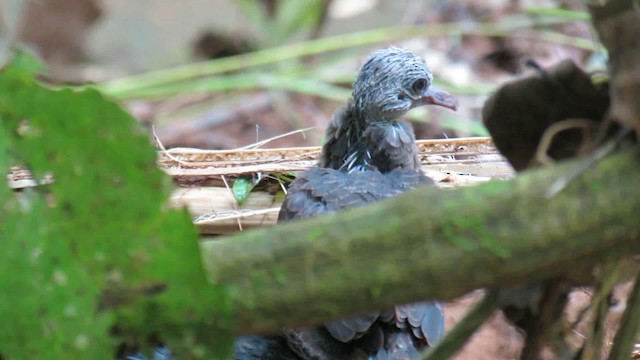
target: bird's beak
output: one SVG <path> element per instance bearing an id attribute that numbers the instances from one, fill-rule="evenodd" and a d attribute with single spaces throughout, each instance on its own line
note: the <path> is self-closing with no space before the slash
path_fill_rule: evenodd
<path id="1" fill-rule="evenodd" d="M 432 105 L 436 105 L 440 106 L 456 111 L 458 103 L 457 98 L 448 93 L 447 91 L 431 86 L 420 99 L 416 102 L 415 106 Z"/>

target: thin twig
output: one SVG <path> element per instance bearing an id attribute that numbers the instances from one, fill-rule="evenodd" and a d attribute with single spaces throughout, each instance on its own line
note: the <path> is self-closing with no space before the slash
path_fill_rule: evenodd
<path id="1" fill-rule="evenodd" d="M 226 212 L 222 212 L 210 214 L 204 214 L 200 216 L 194 220 L 194 224 L 200 224 L 204 222 L 214 222 L 235 219 L 240 219 L 253 216 L 262 215 L 281 211 L 279 207 L 275 208 L 272 208 L 256 210 L 245 209 L 233 211 Z"/>
<path id="2" fill-rule="evenodd" d="M 587 130 L 594 127 L 594 122 L 587 119 L 567 119 L 553 124 L 547 128 L 543 134 L 536 151 L 535 158 L 539 163 L 547 165 L 554 163 L 554 159 L 550 157 L 548 153 L 556 135 L 563 131 L 571 129 L 578 129 Z"/>
<path id="3" fill-rule="evenodd" d="M 277 181 L 281 189 L 286 196 L 288 193 L 287 187 L 285 186 L 283 180 L 275 176 L 269 175 L 267 175 L 266 178 L 272 179 Z"/>
<path id="4" fill-rule="evenodd" d="M 155 131 L 155 126 L 151 124 L 152 134 L 157 145 L 166 156 L 179 164 L 185 165 L 189 165 L 189 163 L 181 160 L 171 155 L 164 146 L 157 135 Z"/>
<path id="5" fill-rule="evenodd" d="M 236 149 L 236 150 L 249 149 L 255 149 L 260 147 L 272 141 L 292 135 L 305 132 L 316 128 L 315 125 L 314 127 L 310 127 L 296 130 L 270 138 L 242 147 Z"/>
<path id="6" fill-rule="evenodd" d="M 521 360 L 536 360 L 540 358 L 540 353 L 549 338 L 559 337 L 559 329 L 558 324 L 562 317 L 562 312 L 566 305 L 570 288 L 567 282 L 560 279 L 551 279 L 543 285 L 543 294 L 538 306 L 539 308 L 538 313 L 531 317 L 527 316 L 527 318 L 521 326 L 526 333 L 526 340 L 521 355 Z"/>
<path id="7" fill-rule="evenodd" d="M 622 128 L 616 135 L 594 151 L 589 157 L 575 165 L 568 173 L 552 182 L 545 192 L 545 198 L 550 199 L 559 193 L 581 174 L 594 164 L 612 152 L 623 138 L 632 131 L 630 128 Z"/>
<path id="8" fill-rule="evenodd" d="M 613 342 L 614 344 L 611 350 L 609 360 L 624 360 L 629 359 L 632 354 L 635 342 L 640 331 L 640 275 L 637 274 L 633 289 L 628 299 L 627 306 L 618 331 Z"/>
<path id="9" fill-rule="evenodd" d="M 499 290 L 490 290 L 465 316 L 445 337 L 432 348 L 429 349 L 423 356 L 422 360 L 441 360 L 450 359 L 455 353 L 459 351 L 469 338 L 493 313 L 499 306 Z"/>

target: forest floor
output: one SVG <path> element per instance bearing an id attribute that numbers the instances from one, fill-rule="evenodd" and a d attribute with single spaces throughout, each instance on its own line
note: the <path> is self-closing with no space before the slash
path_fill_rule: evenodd
<path id="1" fill-rule="evenodd" d="M 31 1 L 25 24 L 39 24 L 24 27 L 21 38 L 36 49 L 50 66 L 49 79 L 56 82 L 75 82 L 96 81 L 217 55 L 215 51 L 221 42 L 216 40 L 219 28 L 232 29 L 221 35 L 233 34 L 223 53 L 247 51 L 241 44 L 255 35 L 255 30 L 248 29 L 240 13 L 227 1 L 197 2 L 198 6 L 188 6 L 183 2 L 159 1 L 153 9 L 128 1 L 65 0 L 48 2 L 51 6 Z M 256 90 L 218 94 L 180 96 L 159 100 L 135 100 L 124 102 L 131 113 L 148 127 L 154 126 L 156 134 L 165 147 L 190 147 L 210 149 L 233 149 L 295 130 L 310 127 L 315 129 L 269 142 L 268 147 L 312 146 L 321 143 L 322 132 L 339 103 L 311 96 L 277 91 Z M 567 58 L 588 67 L 599 58 L 591 51 L 538 38 L 534 30 L 525 30 L 511 36 L 468 35 L 460 37 L 442 37 L 407 41 L 397 44 L 425 54 L 436 76 L 460 87 L 478 83 L 495 86 L 533 71 L 524 65 L 526 59 L 533 59 L 543 67 Z M 569 8 L 584 10 L 577 1 L 483 1 L 463 0 L 443 2 L 433 1 L 416 12 L 409 11 L 416 1 L 406 0 L 393 7 L 372 0 L 373 7 L 348 19 L 329 19 L 325 34 L 335 34 L 402 23 L 425 24 L 459 21 L 489 21 L 521 12 L 528 3 L 539 6 L 561 4 Z M 523 343 L 523 335 L 507 322 L 501 313 L 496 313 L 455 358 L 459 360 L 485 360 L 517 359 Z M 419 139 L 481 135 L 469 123 L 479 123 L 480 111 L 487 94 L 460 94 L 461 108 L 452 123 L 449 113 L 434 110 L 414 125 Z M 585 321 L 572 325 L 588 305 L 591 297 L 588 289 L 578 289 L 572 293 L 565 315 L 567 319 L 566 336 L 576 347 L 587 328 Z M 481 295 L 480 290 L 446 304 L 446 328 L 456 323 Z M 611 313 L 607 322 L 608 334 L 612 334 L 623 310 L 629 285 L 619 286 L 611 305 Z M 593 40 L 595 36 L 587 22 L 574 22 L 554 28 L 564 34 Z M 341 65 L 345 73 L 354 73 L 366 50 L 361 55 Z"/>

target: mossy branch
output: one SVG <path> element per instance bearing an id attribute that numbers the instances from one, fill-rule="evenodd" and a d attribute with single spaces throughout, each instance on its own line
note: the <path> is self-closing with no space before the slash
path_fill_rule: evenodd
<path id="1" fill-rule="evenodd" d="M 606 158 L 554 197 L 547 200 L 543 195 L 549 184 L 575 163 L 551 167 L 525 173 L 516 180 L 507 182 L 496 181 L 475 187 L 451 190 L 423 187 L 393 199 L 352 211 L 240 234 L 202 243 L 204 262 L 211 281 L 228 286 L 234 295 L 233 304 L 238 333 L 275 331 L 284 326 L 306 325 L 396 304 L 426 299 L 450 299 L 480 287 L 494 288 L 522 284 L 563 274 L 595 264 L 604 257 L 640 252 L 640 224 L 637 220 L 640 204 L 637 188 L 640 177 L 637 151 L 629 151 Z"/>

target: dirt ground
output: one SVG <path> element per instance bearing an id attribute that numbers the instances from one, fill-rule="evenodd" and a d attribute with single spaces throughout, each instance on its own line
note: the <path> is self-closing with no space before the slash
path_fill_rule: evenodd
<path id="1" fill-rule="evenodd" d="M 472 337 L 462 350 L 454 358 L 458 360 L 501 360 L 518 359 L 525 340 L 522 332 L 508 322 L 501 312 L 496 312 Z M 565 341 L 575 350 L 582 345 L 591 325 L 591 318 L 589 312 L 592 296 L 591 290 L 587 288 L 578 288 L 570 293 L 569 302 L 564 312 L 564 331 Z M 606 330 L 603 358 L 608 354 L 615 333 L 618 327 L 623 313 L 626 308 L 626 300 L 631 290 L 632 283 L 625 283 L 616 287 L 609 303 L 609 312 L 605 322 Z M 482 291 L 476 291 L 447 304 L 446 309 L 446 325 L 448 330 L 459 321 L 474 303 L 482 297 Z M 540 358 L 547 360 L 553 360 L 557 358 L 548 351 L 544 351 Z"/>
<path id="2" fill-rule="evenodd" d="M 518 359 L 522 347 L 524 342 L 524 337 L 516 328 L 509 324 L 501 312 L 496 312 L 473 336 L 460 352 L 456 355 L 454 359 L 461 360 L 471 360 Z M 482 296 L 482 291 L 476 291 L 452 302 L 447 304 L 445 309 L 446 321 L 446 328 L 449 329 L 462 318 L 472 305 L 476 303 Z"/>

